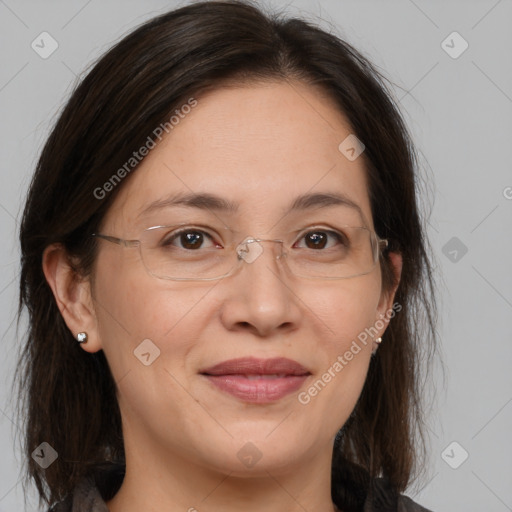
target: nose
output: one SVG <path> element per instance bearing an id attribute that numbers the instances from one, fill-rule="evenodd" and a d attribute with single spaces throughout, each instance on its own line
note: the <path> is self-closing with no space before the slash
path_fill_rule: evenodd
<path id="1" fill-rule="evenodd" d="M 221 319 L 227 330 L 244 330 L 249 331 L 259 336 L 269 336 L 274 330 L 282 333 L 291 331 L 298 328 L 302 317 L 300 309 L 301 301 L 293 290 L 292 282 L 289 278 L 289 274 L 281 264 L 283 253 L 282 240 L 266 240 L 249 237 L 238 245 L 237 250 L 239 260 L 239 269 L 225 281 L 227 295 L 221 306 Z"/>

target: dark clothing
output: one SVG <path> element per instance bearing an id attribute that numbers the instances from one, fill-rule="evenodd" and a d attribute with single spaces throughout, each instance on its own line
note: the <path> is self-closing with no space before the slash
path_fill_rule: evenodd
<path id="1" fill-rule="evenodd" d="M 344 512 L 431 512 L 403 495 L 397 495 L 384 478 L 375 478 L 372 483 L 370 491 L 366 491 L 362 488 L 358 488 L 353 482 L 344 482 L 344 488 L 340 490 L 340 482 L 335 483 L 334 503 Z M 109 512 L 106 504 L 117 492 L 124 476 L 124 467 L 112 465 L 112 469 L 105 473 L 98 479 L 84 478 L 75 489 L 73 495 L 53 506 L 48 512 Z M 340 500 L 339 496 L 346 496 L 348 501 L 344 501 L 344 505 Z M 347 503 L 353 503 L 347 507 Z"/>

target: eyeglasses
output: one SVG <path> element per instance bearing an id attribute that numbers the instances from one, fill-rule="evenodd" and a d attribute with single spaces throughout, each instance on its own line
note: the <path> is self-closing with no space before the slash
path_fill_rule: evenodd
<path id="1" fill-rule="evenodd" d="M 103 234 L 95 233 L 91 235 L 119 245 L 123 247 L 138 247 L 143 264 L 150 275 L 158 278 L 179 281 L 205 281 L 221 279 L 234 274 L 244 262 L 250 264 L 256 261 L 264 252 L 263 242 L 271 242 L 275 259 L 281 262 L 294 275 L 305 278 L 330 279 L 344 279 L 369 274 L 375 267 L 380 254 L 388 245 L 388 240 L 378 238 L 377 234 L 365 227 L 356 227 L 341 225 L 334 229 L 322 227 L 308 228 L 298 236 L 291 232 L 281 239 L 264 239 L 248 237 L 237 243 L 220 244 L 217 231 L 205 227 L 179 224 L 172 226 L 155 226 L 145 229 L 137 240 L 127 240 Z M 228 228 L 223 228 L 229 232 L 228 239 L 233 239 L 237 233 Z M 275 246 L 280 247 L 276 256 Z"/>

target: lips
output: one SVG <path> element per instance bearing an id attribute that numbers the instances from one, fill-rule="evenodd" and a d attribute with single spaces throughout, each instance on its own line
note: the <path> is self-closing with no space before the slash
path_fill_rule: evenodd
<path id="1" fill-rule="evenodd" d="M 260 359 L 252 357 L 241 358 L 224 361 L 202 371 L 200 373 L 213 376 L 225 375 L 260 376 L 281 376 L 279 377 L 309 375 L 310 372 L 296 361 L 286 358 Z"/>
<path id="2" fill-rule="evenodd" d="M 225 361 L 200 372 L 215 388 L 240 400 L 246 402 L 263 404 L 276 401 L 298 390 L 311 373 L 304 367 L 295 361 L 286 358 L 260 359 L 250 357 Z"/>

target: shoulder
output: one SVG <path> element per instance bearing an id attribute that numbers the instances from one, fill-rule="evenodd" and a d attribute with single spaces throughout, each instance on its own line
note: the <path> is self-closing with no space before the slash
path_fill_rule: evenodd
<path id="1" fill-rule="evenodd" d="M 432 511 L 420 505 L 407 496 L 397 493 L 386 478 L 375 478 L 372 483 L 362 512 L 432 512 Z"/>
<path id="2" fill-rule="evenodd" d="M 72 510 L 72 500 L 68 498 L 68 499 L 62 501 L 52 506 L 47 512 L 71 512 Z"/>
<path id="3" fill-rule="evenodd" d="M 397 512 L 433 512 L 418 504 L 408 497 L 401 494 L 398 498 Z"/>
<path id="4" fill-rule="evenodd" d="M 125 466 L 123 462 L 115 462 L 110 461 L 97 465 L 94 472 L 88 476 L 84 476 L 78 483 L 71 494 L 61 501 L 53 505 L 47 512 L 109 512 L 106 502 L 112 498 L 118 490 L 123 480 L 125 472 Z"/>
<path id="5" fill-rule="evenodd" d="M 366 470 L 355 463 L 344 460 L 337 460 L 333 466 L 331 486 L 333 501 L 340 510 L 347 510 L 361 512 L 434 512 L 414 502 L 411 498 L 397 492 L 395 488 L 386 477 L 379 477 L 371 478 Z"/>
<path id="6" fill-rule="evenodd" d="M 87 478 L 82 480 L 76 487 L 73 493 L 64 500 L 56 504 L 47 511 L 49 512 L 109 512 L 105 502 L 95 484 L 92 480 Z"/>

